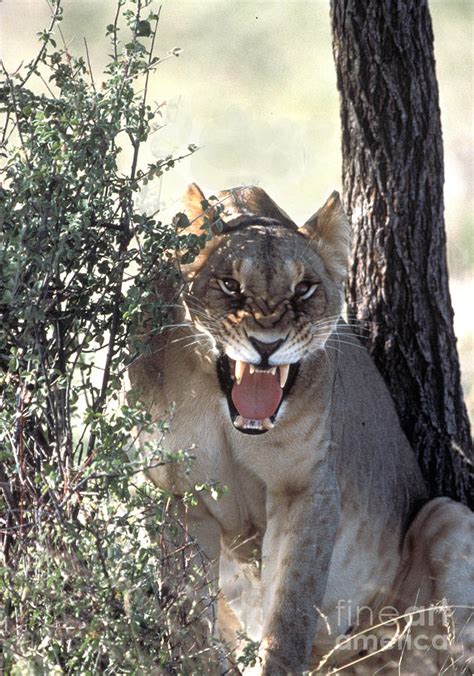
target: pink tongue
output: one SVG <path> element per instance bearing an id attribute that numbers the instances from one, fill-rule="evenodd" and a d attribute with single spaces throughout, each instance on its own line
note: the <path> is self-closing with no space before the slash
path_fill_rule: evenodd
<path id="1" fill-rule="evenodd" d="M 247 366 L 240 384 L 234 383 L 232 391 L 232 400 L 240 415 L 244 418 L 254 420 L 261 420 L 271 417 L 275 412 L 282 398 L 282 392 L 278 377 L 269 373 L 257 372 L 251 375 Z"/>

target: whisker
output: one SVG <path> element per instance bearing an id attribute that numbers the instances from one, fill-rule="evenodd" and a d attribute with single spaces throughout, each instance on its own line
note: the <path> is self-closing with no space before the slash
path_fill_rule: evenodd
<path id="1" fill-rule="evenodd" d="M 350 323 L 346 322 L 338 328 L 338 324 L 330 321 L 325 322 L 321 321 L 322 322 L 317 322 L 313 324 L 313 329 L 329 328 L 334 326 L 334 330 L 344 331 L 344 329 L 354 329 L 365 332 L 369 332 L 371 329 L 355 322 Z"/>
<path id="2" fill-rule="evenodd" d="M 204 338 L 208 340 L 210 340 L 209 336 L 208 335 L 204 333 L 199 333 L 201 334 L 192 334 L 190 337 L 189 335 L 171 340 L 168 344 L 175 344 L 181 342 L 185 340 L 200 340 Z"/>
<path id="3" fill-rule="evenodd" d="M 147 332 L 140 333 L 138 332 L 134 334 L 134 337 L 142 339 L 154 335 L 162 335 L 165 331 L 169 330 L 171 331 L 175 331 L 179 328 L 193 328 L 193 325 L 190 323 L 186 323 L 182 324 L 168 324 L 155 328 L 151 329 Z"/>
<path id="4" fill-rule="evenodd" d="M 196 339 L 196 340 L 186 343 L 181 346 L 184 349 L 186 349 L 193 346 L 194 345 L 198 345 L 202 346 L 204 345 L 204 341 L 201 339 Z"/>
<path id="5" fill-rule="evenodd" d="M 366 348 L 362 345 L 358 344 L 355 342 L 350 342 L 337 339 L 337 344 L 340 345 L 346 345 L 360 349 L 366 351 Z M 326 345 L 330 346 L 329 345 L 332 339 L 333 338 L 329 337 L 326 342 Z"/>
<path id="6" fill-rule="evenodd" d="M 324 347 L 322 350 L 325 354 L 326 350 L 327 349 L 332 350 L 340 354 L 342 354 L 342 350 L 341 350 L 337 348 L 332 345 L 328 345 L 327 342 L 324 346 Z M 326 355 L 328 358 L 329 359 L 328 355 Z"/>
<path id="7" fill-rule="evenodd" d="M 137 363 L 140 359 L 152 357 L 169 348 L 169 345 L 178 342 L 188 339 L 191 341 L 190 344 L 199 343 L 205 346 L 205 341 L 199 337 L 196 340 L 195 336 L 186 336 L 181 338 L 166 342 L 168 343 L 161 346 L 149 352 L 143 353 L 138 355 L 128 364 L 124 370 L 128 370 L 133 364 Z M 188 344 L 183 344 L 181 347 L 185 349 L 188 347 Z M 204 338 L 204 335 L 209 341 L 209 337 L 205 334 L 201 334 Z"/>
<path id="8" fill-rule="evenodd" d="M 192 327 L 192 323 L 190 322 L 185 322 L 187 323 L 173 324 L 166 324 L 161 327 L 161 330 L 173 330 L 177 328 L 188 328 Z"/>

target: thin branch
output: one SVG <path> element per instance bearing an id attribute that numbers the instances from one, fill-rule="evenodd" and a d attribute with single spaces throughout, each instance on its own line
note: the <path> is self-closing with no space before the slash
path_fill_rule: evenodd
<path id="1" fill-rule="evenodd" d="M 95 93 L 97 93 L 91 63 L 90 58 L 87 41 L 85 37 L 84 38 L 84 42 L 88 67 L 91 83 Z"/>
<path id="2" fill-rule="evenodd" d="M 18 114 L 17 104 L 15 92 L 15 88 L 12 80 L 2 61 L 1 66 L 3 71 L 7 82 L 10 89 L 10 93 L 12 98 L 13 110 L 21 146 L 25 154 L 26 161 L 30 169 L 32 169 L 31 161 L 28 156 L 25 143 L 22 134 L 20 120 Z"/>
<path id="3" fill-rule="evenodd" d="M 148 91 L 149 78 L 152 67 L 152 63 L 155 41 L 162 9 L 162 5 L 160 5 L 156 16 L 154 30 L 152 34 L 153 35 L 149 53 L 148 63 L 148 67 L 146 72 L 144 90 L 142 102 L 142 110 L 144 113 Z"/>
<path id="4" fill-rule="evenodd" d="M 124 3 L 119 0 L 117 2 L 117 8 L 113 24 L 114 29 L 113 30 L 113 38 L 114 56 L 114 60 L 117 61 L 118 59 L 117 40 L 118 22 L 120 14 L 120 10 L 123 4 Z"/>
<path id="5" fill-rule="evenodd" d="M 45 40 L 39 52 L 34 60 L 28 67 L 29 69 L 25 77 L 20 80 L 20 86 L 24 86 L 36 69 L 36 67 L 44 55 L 48 45 L 48 40 Z M 61 0 L 56 0 L 56 4 L 54 12 L 52 16 L 50 24 L 46 32 L 50 35 L 53 30 L 58 18 L 62 14 Z"/>

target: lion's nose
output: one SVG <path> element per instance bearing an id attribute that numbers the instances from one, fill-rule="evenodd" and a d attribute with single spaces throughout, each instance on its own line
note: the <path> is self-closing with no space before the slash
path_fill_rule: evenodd
<path id="1" fill-rule="evenodd" d="M 261 358 L 261 366 L 268 366 L 268 359 L 280 346 L 284 341 L 281 339 L 268 343 L 255 339 L 257 338 L 249 337 L 250 341 L 255 348 L 259 354 Z"/>

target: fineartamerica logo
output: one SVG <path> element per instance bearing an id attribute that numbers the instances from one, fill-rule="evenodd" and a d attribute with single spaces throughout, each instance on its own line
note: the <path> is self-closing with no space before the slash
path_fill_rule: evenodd
<path id="1" fill-rule="evenodd" d="M 367 626 L 372 627 L 393 626 L 401 621 L 409 622 L 411 627 L 433 627 L 441 625 L 448 627 L 452 622 L 453 607 L 443 604 L 426 607 L 413 605 L 408 607 L 401 612 L 393 606 L 383 606 L 376 612 L 369 606 L 358 606 L 352 607 L 352 600 L 339 599 L 336 607 L 337 615 L 337 626 L 347 624 L 351 626 Z"/>
<path id="2" fill-rule="evenodd" d="M 371 652 L 397 648 L 403 650 L 427 651 L 430 647 L 439 650 L 448 650 L 454 638 L 454 630 L 453 615 L 455 608 L 446 604 L 442 604 L 426 607 L 413 605 L 408 607 L 401 612 L 392 606 L 383 606 L 376 612 L 368 606 L 353 606 L 350 600 L 340 599 L 336 606 L 338 626 L 349 625 L 346 634 L 337 635 L 335 651 L 342 649 L 361 652 Z M 355 628 L 354 634 L 351 629 Z"/>

